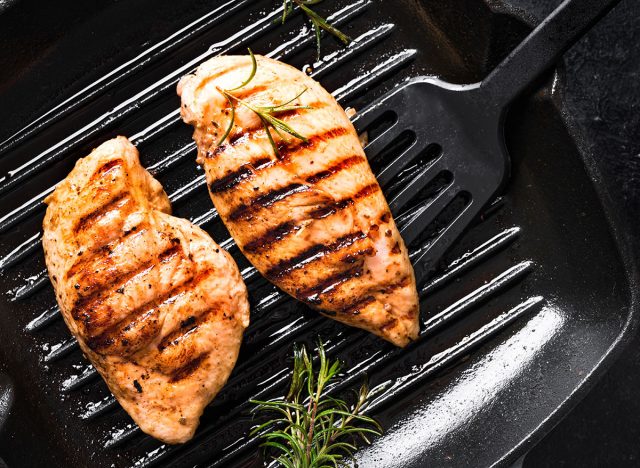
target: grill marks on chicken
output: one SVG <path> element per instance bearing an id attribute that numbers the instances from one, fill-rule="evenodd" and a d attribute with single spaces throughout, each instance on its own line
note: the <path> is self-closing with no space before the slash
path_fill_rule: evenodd
<path id="1" fill-rule="evenodd" d="M 251 72 L 251 59 L 242 55 L 213 58 L 200 66 L 195 74 L 185 76 L 177 87 L 182 99 L 181 113 L 184 121 L 195 126 L 194 139 L 198 146 L 198 162 L 204 165 L 211 197 L 219 213 L 239 247 L 260 272 L 286 292 L 341 322 L 368 330 L 402 347 L 418 336 L 418 302 L 412 268 L 404 245 L 379 186 L 371 171 L 353 126 L 333 97 L 311 78 L 289 66 L 263 57 L 257 57 L 257 72 L 250 84 L 231 93 L 255 106 L 278 106 L 307 89 L 291 105 L 308 106 L 276 115 L 307 139 L 303 140 L 271 131 L 278 149 L 275 153 L 259 117 L 238 103 L 235 110 L 235 125 L 227 139 L 218 145 L 223 131 L 228 127 L 230 116 L 229 104 L 219 90 L 236 88 Z"/>
<path id="2" fill-rule="evenodd" d="M 192 437 L 202 411 L 225 383 L 237 357 L 244 328 L 248 325 L 248 304 L 246 290 L 237 267 L 229 255 L 215 244 L 206 233 L 188 222 L 171 216 L 169 201 L 161 186 L 139 163 L 137 151 L 125 138 L 120 137 L 105 143 L 77 163 L 75 168 L 46 201 L 49 205 L 44 222 L 44 244 L 47 264 L 64 319 L 85 353 L 101 374 L 116 398 L 144 431 L 168 443 L 184 442 Z"/>
<path id="3" fill-rule="evenodd" d="M 341 171 L 348 169 L 353 166 L 360 164 L 364 164 L 366 160 L 363 156 L 359 154 L 348 156 L 326 169 L 309 176 L 306 179 L 307 183 L 314 184 L 337 174 Z"/>
<path id="4" fill-rule="evenodd" d="M 314 244 L 295 256 L 280 261 L 266 271 L 265 276 L 270 279 L 277 280 L 293 275 L 296 270 L 304 270 L 307 265 L 314 262 L 321 262 L 328 259 L 326 271 L 337 262 L 332 257 L 332 253 L 340 256 L 339 261 L 350 263 L 354 263 L 362 255 L 366 254 L 370 255 L 374 253 L 373 249 L 369 242 L 366 242 L 367 237 L 361 230 L 341 237 L 331 244 Z M 363 249 L 357 250 L 360 244 L 363 244 Z"/>
<path id="5" fill-rule="evenodd" d="M 269 208 L 295 194 L 302 193 L 310 191 L 310 187 L 306 185 L 298 183 L 292 183 L 285 186 L 270 191 L 250 200 L 244 204 L 237 206 L 234 210 L 227 214 L 228 219 L 232 221 L 251 221 L 256 213 L 262 209 Z"/>
<path id="6" fill-rule="evenodd" d="M 158 324 L 158 317 L 161 307 L 171 303 L 190 289 L 200 287 L 200 278 L 206 278 L 214 270 L 206 270 L 198 274 L 198 279 L 191 277 L 180 283 L 174 284 L 172 288 L 151 301 L 131 311 L 121 320 L 110 326 L 97 336 L 93 336 L 87 343 L 90 348 L 97 352 L 106 352 L 110 350 L 110 354 L 129 354 L 136 351 L 139 347 L 135 346 L 135 342 L 142 343 L 148 342 L 137 332 L 144 333 L 145 327 L 148 334 L 151 327 Z"/>

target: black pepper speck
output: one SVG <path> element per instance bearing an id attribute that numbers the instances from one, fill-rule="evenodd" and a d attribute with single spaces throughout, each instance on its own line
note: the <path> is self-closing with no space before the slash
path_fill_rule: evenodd
<path id="1" fill-rule="evenodd" d="M 138 393 L 142 393 L 143 391 L 142 387 L 138 381 L 139 380 L 135 380 L 134 379 L 133 384 Z"/>

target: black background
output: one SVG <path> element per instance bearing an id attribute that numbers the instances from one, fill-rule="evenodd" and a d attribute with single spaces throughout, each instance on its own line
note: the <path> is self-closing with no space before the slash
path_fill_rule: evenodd
<path id="1" fill-rule="evenodd" d="M 637 226 L 640 213 L 640 1 L 625 0 L 584 39 L 567 54 L 567 101 L 570 113 L 580 130 L 587 136 L 588 150 L 600 160 L 603 179 L 616 203 L 623 205 L 630 235 L 639 236 Z M 628 344 L 619 359 L 580 404 L 528 454 L 524 467 L 551 466 L 640 466 L 640 336 Z M 101 11 L 109 8 L 116 1 L 53 2 L 0 0 L 0 14 L 9 16 L 10 21 L 2 21 L 13 26 L 0 30 L 0 88 L 18 82 L 34 55 L 46 63 L 48 52 L 59 45 L 57 41 L 74 39 L 62 33 L 72 26 L 81 32 L 88 27 L 95 38 L 107 32 L 99 21 Z M 559 0 L 507 0 L 539 19 L 548 13 Z M 166 24 L 170 24 L 174 13 L 165 3 L 152 12 L 158 19 L 158 36 L 162 37 Z M 48 88 L 45 76 L 37 83 L 23 82 L 18 85 L 48 93 L 68 94 L 66 90 Z M 12 132 L 11 117 L 0 110 L 1 135 L 6 136 Z M 68 9 L 63 20 L 52 25 L 49 21 L 51 10 Z M 147 1 L 131 5 L 132 14 L 149 14 Z M 95 46 L 90 41 L 78 44 L 74 55 L 83 56 L 83 49 L 90 50 Z M 39 110 L 25 106 L 20 121 Z M 106 51 L 104 55 L 106 61 L 123 51 Z M 188 7 L 181 11 L 182 18 L 189 19 Z M 148 30 L 147 35 L 152 39 L 156 34 Z M 25 37 L 31 37 L 27 45 L 21 39 Z M 132 37 L 141 33 L 130 30 Z M 37 106 L 37 99 L 27 105 Z M 79 62 L 78 71 L 84 67 Z"/>

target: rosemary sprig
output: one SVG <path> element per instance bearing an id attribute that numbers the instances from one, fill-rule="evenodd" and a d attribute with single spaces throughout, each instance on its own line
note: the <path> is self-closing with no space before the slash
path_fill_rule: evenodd
<path id="1" fill-rule="evenodd" d="M 250 73 L 248 77 L 243 83 L 238 86 L 237 87 L 226 90 L 227 91 L 232 91 L 240 89 L 244 87 L 250 83 L 253 79 L 255 76 L 257 69 L 257 61 L 255 57 L 255 56 L 250 48 L 248 48 L 248 50 L 252 63 L 252 68 Z"/>
<path id="2" fill-rule="evenodd" d="M 288 395 L 283 399 L 267 401 L 251 400 L 256 406 L 254 412 L 265 412 L 275 416 L 270 420 L 252 429 L 251 435 L 258 435 L 263 441 L 262 446 L 279 453 L 274 459 L 286 468 L 317 468 L 343 465 L 351 458 L 360 440 L 369 443 L 368 435 L 380 435 L 382 430 L 379 424 L 372 418 L 361 414 L 370 394 L 366 383 L 362 386 L 353 405 L 349 405 L 343 400 L 335 398 L 326 394 L 327 385 L 334 380 L 341 369 L 341 363 L 337 360 L 330 363 L 327 359 L 324 348 L 320 342 L 318 348 L 318 357 L 319 365 L 317 371 L 304 346 L 294 348 L 294 368 Z"/>
<path id="3" fill-rule="evenodd" d="M 316 39 L 317 60 L 321 60 L 321 32 L 323 30 L 332 35 L 342 42 L 347 45 L 351 42 L 350 38 L 335 27 L 324 18 L 314 11 L 308 6 L 320 3 L 323 0 L 283 0 L 283 6 L 282 25 L 286 22 L 287 17 L 293 12 L 294 6 L 299 7 L 305 14 L 310 21 L 313 27 Z"/>
<path id="4" fill-rule="evenodd" d="M 252 62 L 252 69 L 247 79 L 240 85 L 234 88 L 228 89 L 223 89 L 217 88 L 220 93 L 226 98 L 231 111 L 229 123 L 222 137 L 217 144 L 218 147 L 228 138 L 235 124 L 235 110 L 236 104 L 240 104 L 255 113 L 259 118 L 264 128 L 270 143 L 277 157 L 279 155 L 279 151 L 272 134 L 271 129 L 275 131 L 281 139 L 286 140 L 287 139 L 283 132 L 303 141 L 308 141 L 306 137 L 302 135 L 295 130 L 284 121 L 276 117 L 277 114 L 288 111 L 300 109 L 309 109 L 309 106 L 293 105 L 291 104 L 306 92 L 307 87 L 290 100 L 278 105 L 255 105 L 241 99 L 233 95 L 232 92 L 242 88 L 249 84 L 253 79 L 257 70 L 257 61 L 251 49 L 248 49 Z"/>

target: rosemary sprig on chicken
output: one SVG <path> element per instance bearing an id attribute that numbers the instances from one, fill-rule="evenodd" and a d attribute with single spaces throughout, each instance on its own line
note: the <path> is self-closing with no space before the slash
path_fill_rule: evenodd
<path id="1" fill-rule="evenodd" d="M 309 106 L 305 106 L 292 104 L 306 92 L 308 88 L 305 88 L 299 93 L 291 99 L 283 103 L 279 104 L 258 105 L 250 103 L 235 96 L 232 92 L 243 88 L 249 84 L 255 76 L 257 69 L 257 62 L 254 55 L 250 49 L 248 49 L 252 62 L 252 69 L 247 79 L 240 85 L 234 88 L 228 89 L 215 88 L 227 99 L 231 113 L 230 120 L 225 132 L 217 144 L 219 146 L 228 138 L 235 125 L 235 108 L 237 104 L 242 105 L 257 115 L 261 122 L 271 145 L 276 156 L 279 156 L 279 150 L 271 132 L 272 128 L 282 140 L 287 140 L 286 134 L 290 135 L 306 143 L 307 138 L 299 133 L 285 122 L 277 117 L 279 113 L 302 109 L 309 109 Z"/>

